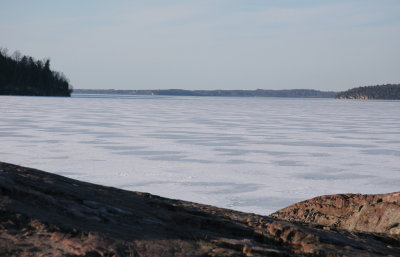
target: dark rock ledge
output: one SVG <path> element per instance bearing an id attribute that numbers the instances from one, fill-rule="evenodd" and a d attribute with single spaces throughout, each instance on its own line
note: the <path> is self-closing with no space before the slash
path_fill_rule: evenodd
<path id="1" fill-rule="evenodd" d="M 281 215 L 276 212 L 273 216 L 297 222 L 280 220 L 276 218 L 245 213 L 188 202 L 163 198 L 145 193 L 133 192 L 81 182 L 41 171 L 0 162 L 0 256 L 167 256 L 400 256 L 400 243 L 397 225 L 390 221 L 392 228 L 374 230 L 368 229 L 364 231 L 358 226 L 351 225 L 352 220 L 339 222 L 356 214 L 336 216 L 333 211 L 325 215 L 311 214 L 335 221 L 318 223 L 322 218 L 310 219 L 310 209 L 306 216 L 300 204 L 293 211 L 287 210 Z M 361 211 L 367 205 L 371 212 L 374 208 L 396 208 L 391 205 L 381 205 L 386 199 L 372 198 L 363 199 Z M 389 203 L 398 207 L 398 194 L 394 194 Z M 388 219 L 386 212 L 376 211 L 374 215 L 383 215 L 380 219 Z M 320 208 L 318 213 L 323 213 L 324 197 L 320 203 L 315 202 Z M 348 209 L 342 208 L 343 212 L 355 212 L 354 208 Z M 340 204 L 331 200 L 329 206 L 336 206 Z M 398 212 L 394 209 L 391 215 L 398 217 Z M 336 224 L 350 224 L 343 226 Z"/>

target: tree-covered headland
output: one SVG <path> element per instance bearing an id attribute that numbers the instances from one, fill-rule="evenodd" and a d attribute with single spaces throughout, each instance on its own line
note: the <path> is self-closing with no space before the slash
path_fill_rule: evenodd
<path id="1" fill-rule="evenodd" d="M 0 48 L 0 95 L 17 95 L 40 96 L 71 96 L 72 88 L 64 74 L 50 69 L 50 59 L 37 60 L 30 56 L 26 56 L 17 51 L 10 55 L 8 55 L 8 50 L 4 48 Z"/>
<path id="2" fill-rule="evenodd" d="M 342 92 L 338 93 L 334 98 L 345 99 L 373 99 L 396 100 L 400 100 L 400 84 L 388 84 L 384 85 L 371 86 L 359 87 L 355 88 Z"/>

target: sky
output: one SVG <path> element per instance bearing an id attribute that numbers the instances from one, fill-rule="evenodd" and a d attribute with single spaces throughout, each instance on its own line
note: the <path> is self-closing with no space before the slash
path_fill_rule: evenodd
<path id="1" fill-rule="evenodd" d="M 334 1 L 270 0 L 200 0 L 172 1 L 152 0 L 141 1 L 69 0 L 0 0 L 0 47 L 8 48 L 10 53 L 16 50 L 39 59 L 50 58 L 52 69 L 63 72 L 69 79 L 74 88 L 87 89 L 167 89 L 171 88 L 212 90 L 217 89 L 294 89 L 298 88 L 339 91 L 355 87 L 391 83 L 400 83 L 400 0 L 338 0 Z"/>

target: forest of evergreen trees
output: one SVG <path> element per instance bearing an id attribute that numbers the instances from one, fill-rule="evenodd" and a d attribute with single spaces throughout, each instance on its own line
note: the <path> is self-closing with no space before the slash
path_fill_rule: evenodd
<path id="1" fill-rule="evenodd" d="M 342 92 L 338 93 L 334 98 L 345 99 L 375 99 L 396 100 L 400 100 L 400 84 L 388 84 L 384 85 L 371 86 L 359 87 L 355 88 Z"/>
<path id="2" fill-rule="evenodd" d="M 40 60 L 36 60 L 32 57 L 23 55 L 18 51 L 16 51 L 10 55 L 7 54 L 8 50 L 4 48 L 0 48 L 0 95 L 18 95 L 41 96 L 70 96 L 72 91 L 72 86 L 70 85 L 68 80 L 62 73 L 50 70 L 50 59 Z"/>

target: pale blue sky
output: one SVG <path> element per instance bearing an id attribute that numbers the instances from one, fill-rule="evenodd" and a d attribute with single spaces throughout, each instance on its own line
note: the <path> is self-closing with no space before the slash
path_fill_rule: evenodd
<path id="1" fill-rule="evenodd" d="M 75 88 L 154 89 L 179 88 L 186 89 L 277 89 L 308 88 L 339 91 L 358 86 L 400 82 L 400 0 L 303 1 L 299 0 L 285 1 L 250 0 L 180 1 L 110 1 L 0 0 L 0 46 L 9 48 L 10 52 L 17 50 L 40 59 L 50 57 L 53 69 L 64 72 Z"/>

